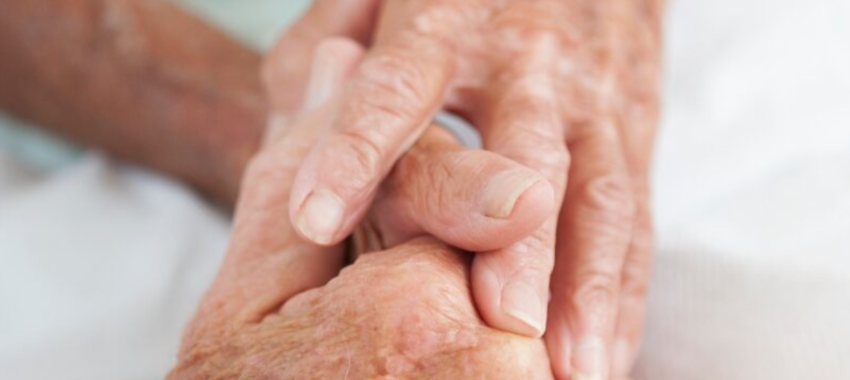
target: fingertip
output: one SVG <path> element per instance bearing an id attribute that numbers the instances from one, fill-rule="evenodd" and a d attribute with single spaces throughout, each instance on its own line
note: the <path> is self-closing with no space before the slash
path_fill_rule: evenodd
<path id="1" fill-rule="evenodd" d="M 469 210 L 468 212 L 478 214 L 468 218 L 469 222 L 456 224 L 456 230 L 452 232 L 452 236 L 459 236 L 451 242 L 472 251 L 492 251 L 502 249 L 518 242 L 527 237 L 542 226 L 554 211 L 555 203 L 554 189 L 546 179 L 532 170 L 524 168 L 513 168 L 494 173 L 478 191 L 479 203 L 478 210 Z M 433 230 L 429 232 L 442 236 L 441 231 Z M 456 209 L 463 210 L 464 206 Z"/>
<path id="2" fill-rule="evenodd" d="M 486 212 L 487 217 L 510 219 L 514 224 L 514 228 L 532 231 L 541 226 L 554 211 L 555 203 L 555 194 L 552 185 L 542 176 L 535 173 L 527 178 L 524 183 L 519 183 L 496 212 Z"/>
<path id="3" fill-rule="evenodd" d="M 344 231 L 348 208 L 342 197 L 330 187 L 322 186 L 321 179 L 328 177 L 320 174 L 320 162 L 316 158 L 315 145 L 310 153 L 303 159 L 291 191 L 289 200 L 290 210 L 289 217 L 297 233 L 305 240 L 318 245 L 327 246 L 338 243 L 346 237 L 348 231 Z M 349 38 L 341 37 L 330 37 L 321 41 L 316 48 L 313 59 L 313 65 L 301 112 L 315 114 L 339 97 L 342 89 L 353 74 L 363 57 L 364 49 L 359 43 Z M 326 130 L 329 125 L 313 125 L 317 133 Z"/>
<path id="4" fill-rule="evenodd" d="M 532 338 L 540 338 L 545 331 L 545 305 L 540 295 L 531 284 L 523 281 L 511 281 L 506 284 L 501 292 L 501 311 L 505 317 L 499 322 L 504 329 L 518 334 Z"/>
<path id="5" fill-rule="evenodd" d="M 545 331 L 546 321 L 546 303 L 535 285 L 522 279 L 510 279 L 505 277 L 502 272 L 495 267 L 500 265 L 485 253 L 478 256 L 474 259 L 472 270 L 472 287 L 475 303 L 486 323 L 495 329 L 531 338 L 540 338 Z"/>
<path id="6" fill-rule="evenodd" d="M 557 315 L 554 311 L 550 311 L 550 317 L 545 338 L 553 373 L 558 380 L 570 380 L 572 375 L 570 334 L 567 326 L 563 319 L 559 319 Z"/>
<path id="7" fill-rule="evenodd" d="M 300 207 L 295 216 L 295 228 L 301 237 L 316 244 L 326 246 L 336 243 L 337 237 L 342 226 L 345 213 L 344 205 L 338 196 L 331 191 L 323 190 L 316 190 L 309 195 Z"/>

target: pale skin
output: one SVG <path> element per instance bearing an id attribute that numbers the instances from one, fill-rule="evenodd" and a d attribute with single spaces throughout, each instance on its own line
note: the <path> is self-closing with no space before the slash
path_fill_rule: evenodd
<path id="1" fill-rule="evenodd" d="M 350 40 L 333 39 L 319 45 L 307 96 L 317 102 L 285 118 L 281 109 L 273 109 L 266 145 L 248 167 L 235 220 L 234 234 L 226 262 L 185 334 L 180 360 L 169 379 L 219 378 L 324 379 L 329 378 L 380 379 L 433 379 L 456 378 L 481 379 L 555 379 L 542 339 L 525 338 L 486 327 L 471 303 L 470 260 L 429 237 L 403 242 L 408 226 L 395 220 L 408 220 L 421 224 L 435 219 L 442 208 L 460 208 L 462 214 L 479 214 L 465 196 L 464 188 L 473 194 L 487 191 L 487 184 L 467 181 L 469 169 L 486 178 L 499 178 L 502 172 L 519 172 L 532 177 L 539 174 L 494 154 L 460 148 L 446 132 L 432 126 L 402 159 L 383 186 L 371 212 L 357 234 L 356 245 L 363 252 L 385 249 L 387 241 L 402 240 L 395 249 L 364 255 L 334 279 L 344 261 L 342 245 L 320 247 L 300 239 L 289 219 L 277 217 L 286 210 L 300 160 L 332 124 L 334 110 L 342 107 L 340 91 L 362 58 L 362 49 Z M 486 220 L 473 220 L 474 227 L 489 228 L 494 237 L 525 226 L 532 230 L 544 222 L 547 213 L 538 210 L 550 193 L 525 194 L 505 223 L 488 226 Z M 462 164 L 453 168 L 458 176 L 440 177 L 444 164 L 475 162 L 473 168 Z M 529 219 L 512 219 L 516 215 L 530 215 Z M 433 196 L 438 183 L 441 197 Z M 278 87 L 269 86 L 272 96 Z"/>
<path id="2" fill-rule="evenodd" d="M 183 350 L 181 362 L 168 379 L 418 379 L 514 379 L 553 380 L 542 340 L 521 337 L 487 327 L 478 317 L 469 297 L 468 280 L 468 261 L 464 256 L 433 239 L 417 239 L 390 250 L 366 255 L 328 284 L 295 297 L 281 309 L 267 314 L 261 322 L 242 325 L 225 331 L 221 325 L 205 325 L 221 335 L 206 334 L 202 340 L 189 340 Z M 435 283 L 432 287 L 421 287 L 422 281 Z"/>
<path id="3" fill-rule="evenodd" d="M 380 5 L 380 14 L 371 40 L 368 53 L 342 98 L 345 105 L 335 112 L 331 133 L 312 148 L 298 172 L 289 204 L 290 220 L 304 239 L 328 246 L 344 240 L 363 219 L 395 162 L 420 135 L 437 109 L 447 108 L 470 120 L 481 131 L 485 148 L 540 172 L 553 188 L 555 209 L 535 232 L 515 244 L 494 250 L 478 250 L 471 271 L 473 298 L 486 323 L 494 327 L 534 338 L 544 334 L 557 378 L 603 379 L 627 376 L 637 355 L 642 327 L 652 249 L 647 177 L 657 116 L 658 55 L 663 1 L 504 0 L 494 1 L 390 0 L 380 3 L 366 0 L 349 2 L 317 1 L 307 18 L 293 30 L 316 28 L 309 18 L 332 19 L 342 3 L 370 9 Z M 285 68 L 265 71 L 271 82 L 284 83 L 295 76 Z M 285 41 L 272 54 L 285 54 L 292 46 Z M 291 99 L 271 98 L 283 107 L 295 106 Z M 526 184 L 518 180 L 511 186 L 520 193 Z"/>
<path id="4" fill-rule="evenodd" d="M 285 209 L 299 159 L 330 124 L 329 111 L 339 106 L 339 88 L 360 60 L 362 49 L 350 40 L 333 39 L 320 44 L 316 56 L 318 77 L 337 78 L 309 88 L 320 93 L 317 107 L 304 109 L 285 124 L 271 125 L 266 144 L 248 167 L 236 213 L 234 233 L 226 261 L 185 334 L 179 362 L 168 379 L 447 379 L 553 379 L 543 340 L 502 332 L 485 325 L 478 316 L 469 292 L 469 257 L 430 237 L 404 241 L 393 249 L 366 254 L 336 276 L 343 264 L 343 246 L 322 247 L 300 240 L 287 218 L 278 217 Z M 451 190 L 464 187 L 473 193 L 487 189 L 470 183 L 462 176 L 477 173 L 487 177 L 499 177 L 500 172 L 539 177 L 535 172 L 492 153 L 462 149 L 447 132 L 433 126 L 404 158 L 382 190 L 382 194 L 356 239 L 361 253 L 385 249 L 386 241 L 404 239 L 410 227 L 386 221 L 407 214 L 406 221 L 433 220 L 437 205 L 432 193 L 438 183 L 448 192 L 442 205 L 467 209 L 461 211 L 475 215 L 463 193 Z M 511 234 L 514 229 L 534 230 L 545 218 L 534 199 L 521 199 L 514 207 L 519 219 L 509 218 L 494 226 L 485 221 L 473 222 L 493 234 Z M 454 165 L 458 177 L 440 177 L 445 165 Z M 524 235 L 513 235 L 509 240 L 520 240 Z"/>
<path id="5" fill-rule="evenodd" d="M 338 155 L 338 159 L 367 168 L 338 166 L 340 174 L 322 180 L 340 180 L 328 187 L 362 185 L 352 201 L 343 195 L 345 225 L 331 240 L 342 240 L 366 213 L 391 207 L 404 210 L 384 225 L 404 227 L 384 237 L 393 244 L 427 231 L 456 246 L 486 254 L 475 257 L 471 277 L 474 303 L 489 326 L 536 337 L 549 305 L 546 338 L 556 375 L 566 379 L 580 369 L 591 378 L 609 370 L 616 378 L 627 373 L 637 353 L 651 250 L 646 178 L 654 127 L 660 2 L 498 1 L 485 4 L 433 0 L 319 1 L 280 43 L 272 56 L 284 56 L 284 64 L 265 71 L 268 82 L 284 89 L 271 94 L 278 115 L 290 115 L 304 103 L 303 90 L 315 48 L 326 36 L 343 35 L 369 45 L 367 61 L 344 96 L 349 106 L 335 111 L 334 134 L 312 147 L 315 165 L 334 165 L 321 154 L 339 136 L 373 136 L 374 162 Z M 156 1 L 106 0 L 5 0 L 0 45 L 6 59 L 0 61 L 0 102 L 7 110 L 36 120 L 67 135 L 188 180 L 226 204 L 233 201 L 246 160 L 258 145 L 266 109 L 255 76 L 260 57 L 169 5 Z M 394 158 L 422 132 L 411 120 L 443 106 L 463 115 L 480 128 L 488 148 L 538 171 L 547 181 L 540 184 L 532 174 L 513 182 L 520 189 L 488 198 L 487 186 L 465 186 L 463 208 L 431 207 L 432 213 L 422 212 L 425 201 L 400 209 L 397 196 L 368 207 Z M 300 272 L 301 290 L 322 284 L 337 272 L 328 257 Z M 363 128 L 381 112 L 357 119 L 356 104 L 411 114 L 370 131 Z M 519 301 L 536 299 L 506 290 L 515 276 L 543 301 L 551 287 L 552 304 L 541 301 L 542 309 Z M 435 37 L 437 32 L 454 54 L 445 67 L 427 42 Z M 544 69 L 566 57 L 590 75 L 569 75 Z M 427 181 L 391 181 L 388 185 L 410 183 L 404 192 L 430 194 Z M 558 102 L 540 92 L 536 82 L 553 83 Z M 528 210 L 525 216 L 506 211 L 505 203 L 519 192 L 517 211 Z M 126 50 L 121 43 L 127 35 L 149 42 Z M 180 39 L 155 25 L 170 25 L 193 37 Z M 551 214 L 538 215 L 548 204 L 561 208 L 559 224 Z M 435 84 L 444 88 L 445 97 L 420 96 Z M 43 25 L 50 38 L 35 39 L 30 25 Z M 124 23 L 107 23 L 108 7 L 122 15 Z M 594 83 L 610 83 L 612 91 L 598 93 Z M 613 127 L 584 128 L 614 118 Z M 297 219 L 299 207 L 279 209 Z M 527 44 L 509 44 L 516 32 Z M 576 347 L 588 347 L 590 355 L 576 355 Z M 514 226 L 486 237 L 501 224 Z M 373 75 L 384 71 L 395 83 Z M 281 160 L 292 163 L 295 156 L 280 154 Z M 475 19 L 484 13 L 503 17 Z M 463 219 L 448 226 L 440 221 Z M 232 59 L 216 59 L 215 51 Z M 342 146 L 358 153 L 370 151 Z M 509 183 L 490 188 L 509 189 Z"/>
<path id="6" fill-rule="evenodd" d="M 330 379 L 411 379 L 552 380 L 544 341 L 502 332 L 486 326 L 476 313 L 469 294 L 469 258 L 432 238 L 419 238 L 388 250 L 365 255 L 325 286 L 301 294 L 291 299 L 282 308 L 269 311 L 259 322 L 223 325 L 221 321 L 208 321 L 200 314 L 193 322 L 197 337 L 189 335 L 181 352 L 181 361 L 167 379 L 321 380 Z"/>

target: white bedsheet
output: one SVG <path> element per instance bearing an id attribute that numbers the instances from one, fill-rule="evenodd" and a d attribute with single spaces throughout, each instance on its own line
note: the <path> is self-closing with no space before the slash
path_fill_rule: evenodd
<path id="1" fill-rule="evenodd" d="M 654 178 L 659 244 L 645 349 L 636 371 L 638 380 L 850 380 L 850 42 L 850 4 L 845 0 L 671 0 L 667 35 L 665 113 Z M 181 328 L 216 269 L 226 246 L 228 221 L 182 186 L 157 175 L 114 163 L 92 151 L 77 157 L 44 147 L 39 136 L 28 141 L 38 149 L 23 149 L 20 138 L 9 138 L 9 120 L 0 120 L 0 207 L 0 378 L 23 380 L 83 379 L 87 380 L 160 379 L 173 362 Z M 270 15 L 303 6 L 304 1 L 192 1 L 190 5 L 257 46 L 267 46 L 278 26 Z"/>

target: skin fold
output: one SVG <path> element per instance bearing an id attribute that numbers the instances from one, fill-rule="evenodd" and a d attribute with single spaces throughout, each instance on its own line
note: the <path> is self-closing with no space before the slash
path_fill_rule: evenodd
<path id="1" fill-rule="evenodd" d="M 439 181 L 443 189 L 469 187 L 467 181 L 425 174 L 442 163 L 475 161 L 474 170 L 536 173 L 491 153 L 473 151 L 460 147 L 449 133 L 433 126 L 411 150 L 401 170 L 395 171 L 382 191 L 382 196 L 355 240 L 361 254 L 354 264 L 338 273 L 343 265 L 343 246 L 321 247 L 302 240 L 284 215 L 299 159 L 331 123 L 327 116 L 339 103 L 339 92 L 362 57 L 362 48 L 349 39 L 330 39 L 319 46 L 313 71 L 322 74 L 311 78 L 307 98 L 316 97 L 319 107 L 306 107 L 284 125 L 272 122 L 265 146 L 249 165 L 236 214 L 233 237 L 224 265 L 185 332 L 178 363 L 168 379 L 528 379 L 553 379 L 543 341 L 498 331 L 483 324 L 472 302 L 469 281 L 470 257 L 429 236 L 401 242 L 410 231 L 403 222 L 387 223 L 410 210 L 406 220 L 415 222 L 420 212 L 439 208 L 419 209 L 420 205 L 437 205 L 432 186 L 422 186 L 423 192 L 405 187 L 419 179 Z M 533 203 L 523 199 L 515 207 L 516 214 L 537 214 L 528 231 L 538 227 L 547 214 L 534 211 Z M 464 194 L 448 191 L 442 204 L 448 207 L 465 207 Z M 508 224 L 490 226 L 493 235 L 508 234 L 524 222 L 515 220 Z M 398 240 L 397 247 L 385 250 L 385 243 Z M 383 201 L 395 207 L 382 207 Z M 273 114 L 270 120 L 281 120 Z"/>
<path id="2" fill-rule="evenodd" d="M 363 219 L 395 163 L 424 131 L 435 111 L 444 107 L 466 118 L 481 131 L 485 148 L 542 173 L 554 189 L 556 209 L 539 229 L 525 239 L 506 247 L 482 252 L 473 260 L 472 289 L 477 306 L 488 325 L 534 338 L 545 333 L 557 378 L 603 379 L 626 376 L 636 357 L 641 333 L 652 252 L 652 233 L 647 180 L 658 111 L 658 88 L 662 1 L 644 0 L 498 0 L 384 0 L 368 53 L 347 88 L 328 135 L 312 148 L 300 168 L 290 199 L 290 218 L 303 238 L 327 246 L 343 241 Z M 316 8 L 332 14 L 334 1 L 318 2 Z M 521 192 L 522 181 L 511 184 Z M 290 76 L 283 69 L 277 78 Z"/>
<path id="3" fill-rule="evenodd" d="M 486 326 L 475 311 L 469 288 L 469 257 L 431 238 L 421 238 L 400 245 L 390 250 L 364 255 L 325 286 L 301 294 L 292 299 L 281 309 L 269 313 L 260 322 L 231 329 L 225 334 L 204 334 L 204 338 L 189 342 L 182 351 L 180 364 L 167 379 L 399 379 L 467 379 L 510 380 L 517 379 L 540 380 L 553 379 L 544 344 L 540 339 L 526 338 L 498 331 Z M 222 332 L 215 324 L 204 328 Z"/>

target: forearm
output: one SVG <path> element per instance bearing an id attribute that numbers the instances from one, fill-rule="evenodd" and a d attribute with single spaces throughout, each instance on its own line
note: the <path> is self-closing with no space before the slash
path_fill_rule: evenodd
<path id="1" fill-rule="evenodd" d="M 259 144 L 264 123 L 265 107 L 259 78 L 260 56 L 189 15 L 174 5 L 158 0 L 0 0 L 0 106 L 12 114 L 35 122 L 75 141 L 100 148 L 120 158 L 166 172 L 186 181 L 222 202 L 230 204 L 235 200 L 242 169 Z"/>

